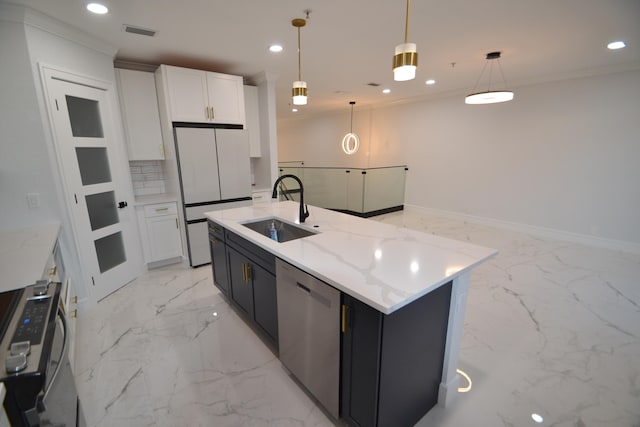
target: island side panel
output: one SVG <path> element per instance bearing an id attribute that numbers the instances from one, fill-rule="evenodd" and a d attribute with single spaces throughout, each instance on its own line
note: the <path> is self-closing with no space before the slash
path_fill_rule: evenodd
<path id="1" fill-rule="evenodd" d="M 449 313 L 442 377 L 439 389 L 438 404 L 443 407 L 449 407 L 456 399 L 460 377 L 457 373 L 460 345 L 464 323 L 464 319 L 471 272 L 467 271 L 454 278 L 453 282 Z"/>
<path id="2" fill-rule="evenodd" d="M 381 359 L 378 412 L 378 426 L 412 426 L 437 404 L 439 389 L 442 375 L 452 287 L 450 282 L 439 287 L 428 294 L 389 315 L 385 315 L 382 334 L 383 340 Z"/>

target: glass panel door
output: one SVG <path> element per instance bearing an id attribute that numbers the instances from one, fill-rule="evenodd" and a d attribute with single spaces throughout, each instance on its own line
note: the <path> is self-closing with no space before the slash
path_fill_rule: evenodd
<path id="1" fill-rule="evenodd" d="M 141 257 L 136 255 L 139 251 L 133 208 L 128 208 L 127 199 L 132 198 L 130 186 L 123 174 L 114 173 L 118 165 L 126 162 L 126 158 L 116 158 L 114 122 L 111 118 L 114 112 L 108 92 L 109 86 L 101 89 L 100 84 L 88 84 L 74 83 L 75 79 L 88 80 L 74 76 L 62 78 L 56 77 L 66 73 L 45 69 L 46 81 L 57 149 L 62 160 L 62 168 L 76 235 L 83 268 L 87 270 L 94 288 L 94 296 L 98 300 L 132 280 L 141 266 Z"/>

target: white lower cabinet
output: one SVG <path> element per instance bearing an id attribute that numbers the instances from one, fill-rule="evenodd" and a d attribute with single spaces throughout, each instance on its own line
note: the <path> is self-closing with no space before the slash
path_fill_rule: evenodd
<path id="1" fill-rule="evenodd" d="M 65 316 L 68 330 L 67 331 L 69 339 L 68 356 L 72 372 L 75 374 L 75 363 L 76 327 L 78 312 L 77 307 L 78 299 L 74 290 L 71 284 L 71 277 L 67 274 L 59 239 L 55 244 L 52 254 L 47 264 L 43 278 L 50 282 L 61 282 L 60 299 L 60 304 Z"/>
<path id="2" fill-rule="evenodd" d="M 179 221 L 177 211 L 177 204 L 174 202 L 151 204 L 141 206 L 138 211 L 144 256 L 146 263 L 152 263 L 182 257 L 183 253 Z"/>
<path id="3" fill-rule="evenodd" d="M 78 314 L 77 305 L 77 297 L 70 283 L 70 279 L 67 279 L 63 285 L 63 288 L 66 289 L 64 306 L 66 310 L 67 325 L 69 329 L 69 335 L 70 337 L 68 355 L 71 368 L 73 373 L 75 374 L 75 347 L 76 342 L 75 338 L 76 334 L 76 326 Z"/>

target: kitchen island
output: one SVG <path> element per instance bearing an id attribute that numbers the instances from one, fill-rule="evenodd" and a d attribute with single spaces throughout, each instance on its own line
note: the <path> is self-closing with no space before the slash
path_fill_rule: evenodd
<path id="1" fill-rule="evenodd" d="M 415 394 L 411 387 L 405 390 L 384 390 L 385 383 L 404 387 L 392 378 L 399 373 L 385 366 L 396 360 L 413 365 L 400 367 L 404 375 L 419 377 L 420 359 L 403 359 L 403 354 L 425 350 L 425 344 L 414 350 L 412 344 L 431 340 L 432 335 L 423 330 L 431 325 L 429 317 L 434 310 L 440 313 L 438 322 L 433 322 L 433 328 L 442 330 L 441 348 L 435 348 L 438 378 L 435 393 L 439 405 L 448 406 L 456 397 L 459 379 L 456 370 L 470 275 L 473 268 L 496 254 L 495 250 L 310 206 L 310 215 L 302 225 L 298 223 L 299 205 L 293 202 L 274 202 L 206 213 L 208 219 L 226 231 L 228 236 L 238 236 L 265 252 L 324 282 L 342 293 L 343 309 L 342 315 L 341 398 L 340 417 L 355 424 L 374 425 L 388 425 L 383 414 L 385 405 L 395 406 L 400 398 Z M 281 243 L 249 228 L 244 224 L 270 218 L 296 225 L 311 232 L 309 236 Z M 357 315 L 360 326 L 369 322 L 375 333 L 356 334 L 345 330 L 345 307 L 349 307 L 352 315 Z M 378 354 L 373 360 L 357 360 L 353 367 L 372 366 L 359 374 L 345 365 L 368 347 Z M 367 404 L 360 405 L 360 400 L 372 387 L 377 388 Z M 358 376 L 366 380 L 372 375 L 376 376 L 373 382 L 362 389 Z M 393 420 L 399 411 L 390 410 L 386 420 Z M 427 412 L 432 405 L 415 402 Z M 357 413 L 370 411 L 372 416 L 363 418 Z M 410 346 L 400 351 L 405 342 Z M 352 384 L 346 378 L 356 378 Z"/>

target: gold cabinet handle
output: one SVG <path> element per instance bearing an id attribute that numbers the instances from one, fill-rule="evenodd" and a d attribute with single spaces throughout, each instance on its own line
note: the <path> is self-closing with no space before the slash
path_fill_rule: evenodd
<path id="1" fill-rule="evenodd" d="M 71 313 L 71 317 L 73 318 L 77 318 L 77 309 L 74 309 Z"/>
<path id="2" fill-rule="evenodd" d="M 205 115 L 207 120 L 211 119 L 210 118 L 209 113 L 209 107 L 205 107 Z"/>
<path id="3" fill-rule="evenodd" d="M 49 272 L 49 276 L 55 276 L 57 271 L 57 267 L 55 264 L 54 266 L 50 268 Z"/>
<path id="4" fill-rule="evenodd" d="M 346 332 L 346 323 L 347 310 L 348 306 L 346 304 L 342 304 L 341 323 L 341 332 L 344 333 Z"/>
<path id="5" fill-rule="evenodd" d="M 78 298 L 79 297 L 75 296 L 71 298 L 71 303 L 76 304 L 77 304 L 78 300 Z"/>
<path id="6" fill-rule="evenodd" d="M 212 121 L 215 117 L 214 111 L 214 107 L 210 107 L 211 109 L 211 119 Z"/>
<path id="7" fill-rule="evenodd" d="M 179 229 L 178 219 L 176 218 L 175 217 L 176 228 Z"/>
<path id="8" fill-rule="evenodd" d="M 167 207 L 163 207 L 165 208 L 155 208 L 156 213 L 157 212 L 162 212 L 167 211 L 170 209 Z"/>
<path id="9" fill-rule="evenodd" d="M 249 264 L 245 263 L 242 264 L 243 274 L 243 279 L 246 284 L 250 283 L 251 279 L 251 268 Z"/>

